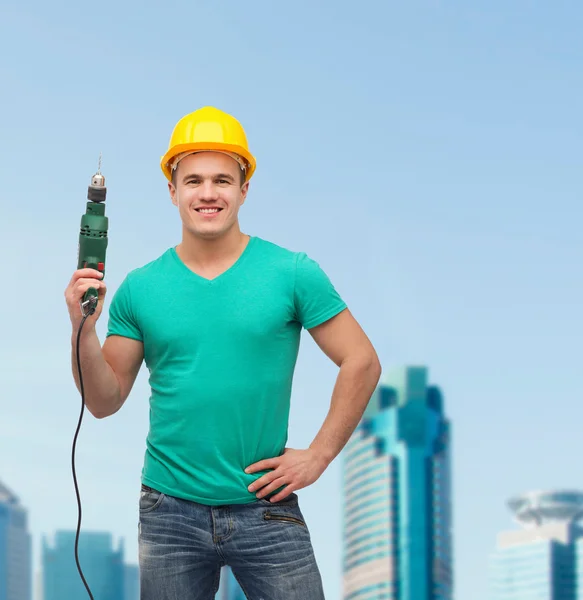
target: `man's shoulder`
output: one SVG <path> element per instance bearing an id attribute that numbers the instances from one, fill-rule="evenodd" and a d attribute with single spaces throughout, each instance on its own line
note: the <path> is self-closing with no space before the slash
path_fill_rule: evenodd
<path id="1" fill-rule="evenodd" d="M 172 248 L 169 248 L 155 258 L 139 266 L 130 269 L 126 277 L 133 282 L 146 281 L 154 277 L 156 277 L 160 270 L 166 270 L 168 262 L 171 260 L 171 256 Z"/>
<path id="2" fill-rule="evenodd" d="M 266 239 L 255 236 L 261 246 L 264 255 L 267 255 L 272 258 L 277 258 L 283 260 L 288 260 L 294 262 L 296 261 L 298 256 L 302 254 L 302 251 L 293 250 L 287 247 L 282 246 L 282 245 Z"/>

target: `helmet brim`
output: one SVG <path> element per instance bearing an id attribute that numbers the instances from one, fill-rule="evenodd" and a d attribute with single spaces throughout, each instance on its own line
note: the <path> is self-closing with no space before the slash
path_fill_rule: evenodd
<path id="1" fill-rule="evenodd" d="M 211 151 L 216 150 L 232 152 L 242 156 L 248 164 L 248 168 L 246 172 L 246 183 L 252 176 L 256 167 L 256 160 L 248 151 L 240 146 L 236 145 L 217 142 L 210 143 L 206 142 L 198 142 L 192 143 L 178 144 L 174 146 L 161 158 L 160 165 L 164 174 L 168 181 L 171 181 L 172 177 L 171 162 L 174 157 L 184 152 L 195 151 Z"/>

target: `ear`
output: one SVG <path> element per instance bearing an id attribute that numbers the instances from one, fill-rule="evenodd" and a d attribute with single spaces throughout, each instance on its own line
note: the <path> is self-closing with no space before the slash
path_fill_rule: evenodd
<path id="1" fill-rule="evenodd" d="M 248 180 L 241 188 L 241 205 L 243 205 L 246 199 L 250 183 Z"/>
<path id="2" fill-rule="evenodd" d="M 176 207 L 178 204 L 176 197 L 176 189 L 172 182 L 170 180 L 168 183 L 168 188 L 169 192 L 172 202 Z"/>

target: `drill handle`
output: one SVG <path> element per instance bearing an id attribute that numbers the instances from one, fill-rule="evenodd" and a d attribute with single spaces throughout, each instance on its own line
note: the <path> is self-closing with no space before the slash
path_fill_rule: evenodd
<path id="1" fill-rule="evenodd" d="M 98 302 L 98 292 L 96 288 L 90 287 L 85 293 L 80 302 L 81 311 L 83 316 L 87 316 L 94 313 Z M 89 268 L 97 270 L 101 272 L 105 275 L 105 268 L 103 262 L 98 262 L 93 256 L 88 259 L 83 261 L 83 268 Z"/>

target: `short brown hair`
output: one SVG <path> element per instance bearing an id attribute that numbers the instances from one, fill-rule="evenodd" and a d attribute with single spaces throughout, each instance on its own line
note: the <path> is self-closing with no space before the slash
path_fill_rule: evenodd
<path id="1" fill-rule="evenodd" d="M 246 180 L 246 171 L 242 169 L 239 169 L 240 173 L 240 185 L 242 186 L 245 184 Z M 171 181 L 174 186 L 176 186 L 176 175 L 177 169 L 178 167 L 174 168 L 171 168 Z"/>

